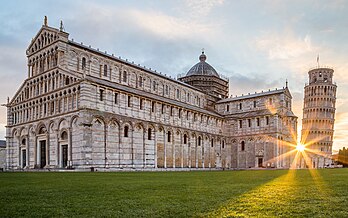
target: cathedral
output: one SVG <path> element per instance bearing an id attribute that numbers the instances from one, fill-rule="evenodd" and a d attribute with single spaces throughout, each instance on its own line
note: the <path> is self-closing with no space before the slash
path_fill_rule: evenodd
<path id="1" fill-rule="evenodd" d="M 181 76 L 175 79 L 130 61 L 122 59 L 69 39 L 69 33 L 65 32 L 62 26 L 58 29 L 48 26 L 46 18 L 44 23 L 27 48 L 27 76 L 12 99 L 7 102 L 7 128 L 6 132 L 7 148 L 6 170 L 30 170 L 35 169 L 58 170 L 66 169 L 77 170 L 120 170 L 124 169 L 153 170 L 232 169 L 265 168 L 289 168 L 294 158 L 287 154 L 292 150 L 297 138 L 297 118 L 292 111 L 292 97 L 288 86 L 272 90 L 250 93 L 240 96 L 229 96 L 229 80 L 216 71 L 207 61 L 207 56 L 203 51 L 199 57 L 199 62 Z"/>

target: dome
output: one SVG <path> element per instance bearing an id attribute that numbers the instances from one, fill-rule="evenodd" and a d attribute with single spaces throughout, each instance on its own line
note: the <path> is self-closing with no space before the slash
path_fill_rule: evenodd
<path id="1" fill-rule="evenodd" d="M 213 67 L 206 62 L 205 62 L 207 57 L 206 56 L 204 53 L 204 51 L 202 51 L 202 53 L 199 57 L 200 62 L 195 65 L 187 72 L 186 76 L 199 75 L 203 75 L 220 77 L 219 75 Z"/>

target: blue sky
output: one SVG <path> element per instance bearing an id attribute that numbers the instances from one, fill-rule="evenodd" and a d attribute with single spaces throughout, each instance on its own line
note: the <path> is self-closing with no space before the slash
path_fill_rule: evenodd
<path id="1" fill-rule="evenodd" d="M 348 1 L 318 1 L 302 0 L 282 1 L 268 0 L 240 1 L 214 0 L 140 1 L 86 1 L 81 0 L 67 1 L 40 0 L 32 1 L 21 0 L 1 1 L 0 16 L 0 83 L 1 87 L 0 102 L 5 103 L 8 96 L 12 97 L 27 75 L 25 50 L 41 26 L 45 15 L 48 15 L 48 25 L 59 28 L 59 21 L 63 20 L 65 29 L 74 40 L 152 68 L 174 77 L 178 74 L 185 73 L 197 62 L 201 49 L 205 49 L 207 60 L 218 72 L 230 78 L 230 95 L 238 95 L 283 87 L 287 78 L 293 97 L 293 110 L 299 118 L 299 130 L 301 126 L 304 83 L 308 81 L 308 70 L 317 65 L 317 55 L 320 54 L 320 65 L 335 68 L 334 78 L 338 86 L 334 149 L 347 146 L 344 142 L 348 141 L 348 78 L 345 74 L 348 67 L 348 27 Z M 0 138 L 5 138 L 6 110 L 3 106 L 0 110 Z"/>

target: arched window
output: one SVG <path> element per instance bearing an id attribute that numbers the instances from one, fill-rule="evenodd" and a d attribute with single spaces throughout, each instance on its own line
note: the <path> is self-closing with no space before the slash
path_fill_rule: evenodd
<path id="1" fill-rule="evenodd" d="M 241 151 L 245 151 L 245 142 L 243 140 L 241 143 Z"/>
<path id="2" fill-rule="evenodd" d="M 143 81 L 142 76 L 139 76 L 139 82 L 138 80 L 139 87 L 142 87 L 143 83 Z"/>
<path id="3" fill-rule="evenodd" d="M 201 146 L 201 137 L 199 135 L 198 140 L 198 146 Z"/>
<path id="4" fill-rule="evenodd" d="M 131 96 L 128 96 L 127 106 L 130 107 L 131 107 Z"/>
<path id="5" fill-rule="evenodd" d="M 152 140 L 152 129 L 150 128 L 148 128 L 148 140 Z"/>
<path id="6" fill-rule="evenodd" d="M 222 141 L 222 148 L 226 147 L 225 146 L 225 141 Z"/>
<path id="7" fill-rule="evenodd" d="M 86 66 L 86 59 L 84 56 L 82 59 L 82 70 L 85 70 Z"/>
<path id="8" fill-rule="evenodd" d="M 68 140 L 68 135 L 66 131 L 65 131 L 61 133 L 61 140 Z"/>
<path id="9" fill-rule="evenodd" d="M 26 145 L 26 139 L 22 139 L 22 143 L 20 144 L 25 145 Z"/>
<path id="10" fill-rule="evenodd" d="M 68 85 L 69 85 L 69 81 L 70 82 L 68 77 L 66 77 L 66 79 L 65 84 Z"/>
<path id="11" fill-rule="evenodd" d="M 188 135 L 184 134 L 184 144 L 187 144 L 187 136 Z"/>
<path id="12" fill-rule="evenodd" d="M 153 81 L 153 91 L 157 90 L 156 89 L 156 83 L 157 82 Z"/>
<path id="13" fill-rule="evenodd" d="M 41 127 L 39 131 L 39 134 L 45 134 L 46 132 L 46 128 L 45 127 Z"/>
<path id="14" fill-rule="evenodd" d="M 139 105 L 139 109 L 142 110 L 143 110 L 143 101 L 145 100 L 141 99 L 140 98 Z"/>
<path id="15" fill-rule="evenodd" d="M 123 82 L 127 82 L 127 72 L 125 70 L 123 73 Z"/>
<path id="16" fill-rule="evenodd" d="M 104 76 L 107 76 L 107 65 L 104 65 Z"/>
<path id="17" fill-rule="evenodd" d="M 171 142 L 171 132 L 169 130 L 167 136 L 167 141 L 170 142 Z"/>
<path id="18" fill-rule="evenodd" d="M 102 101 L 104 100 L 104 90 L 102 89 L 100 89 L 99 95 L 100 93 L 99 98 L 99 100 Z"/>
<path id="19" fill-rule="evenodd" d="M 214 139 L 211 139 L 211 147 L 214 147 Z"/>
<path id="20" fill-rule="evenodd" d="M 151 108 L 151 112 L 155 112 L 155 102 L 152 102 Z"/>
<path id="21" fill-rule="evenodd" d="M 124 137 L 128 137 L 129 128 L 130 127 L 126 126 L 124 128 Z"/>

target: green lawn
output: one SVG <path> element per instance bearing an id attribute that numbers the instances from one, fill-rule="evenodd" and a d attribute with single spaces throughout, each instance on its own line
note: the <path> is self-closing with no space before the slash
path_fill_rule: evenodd
<path id="1" fill-rule="evenodd" d="M 325 170 L 290 170 L 231 171 L 191 172 L 145 172 L 91 173 L 0 173 L 0 217 L 142 217 L 256 217 L 348 217 L 348 169 L 329 169 Z"/>

